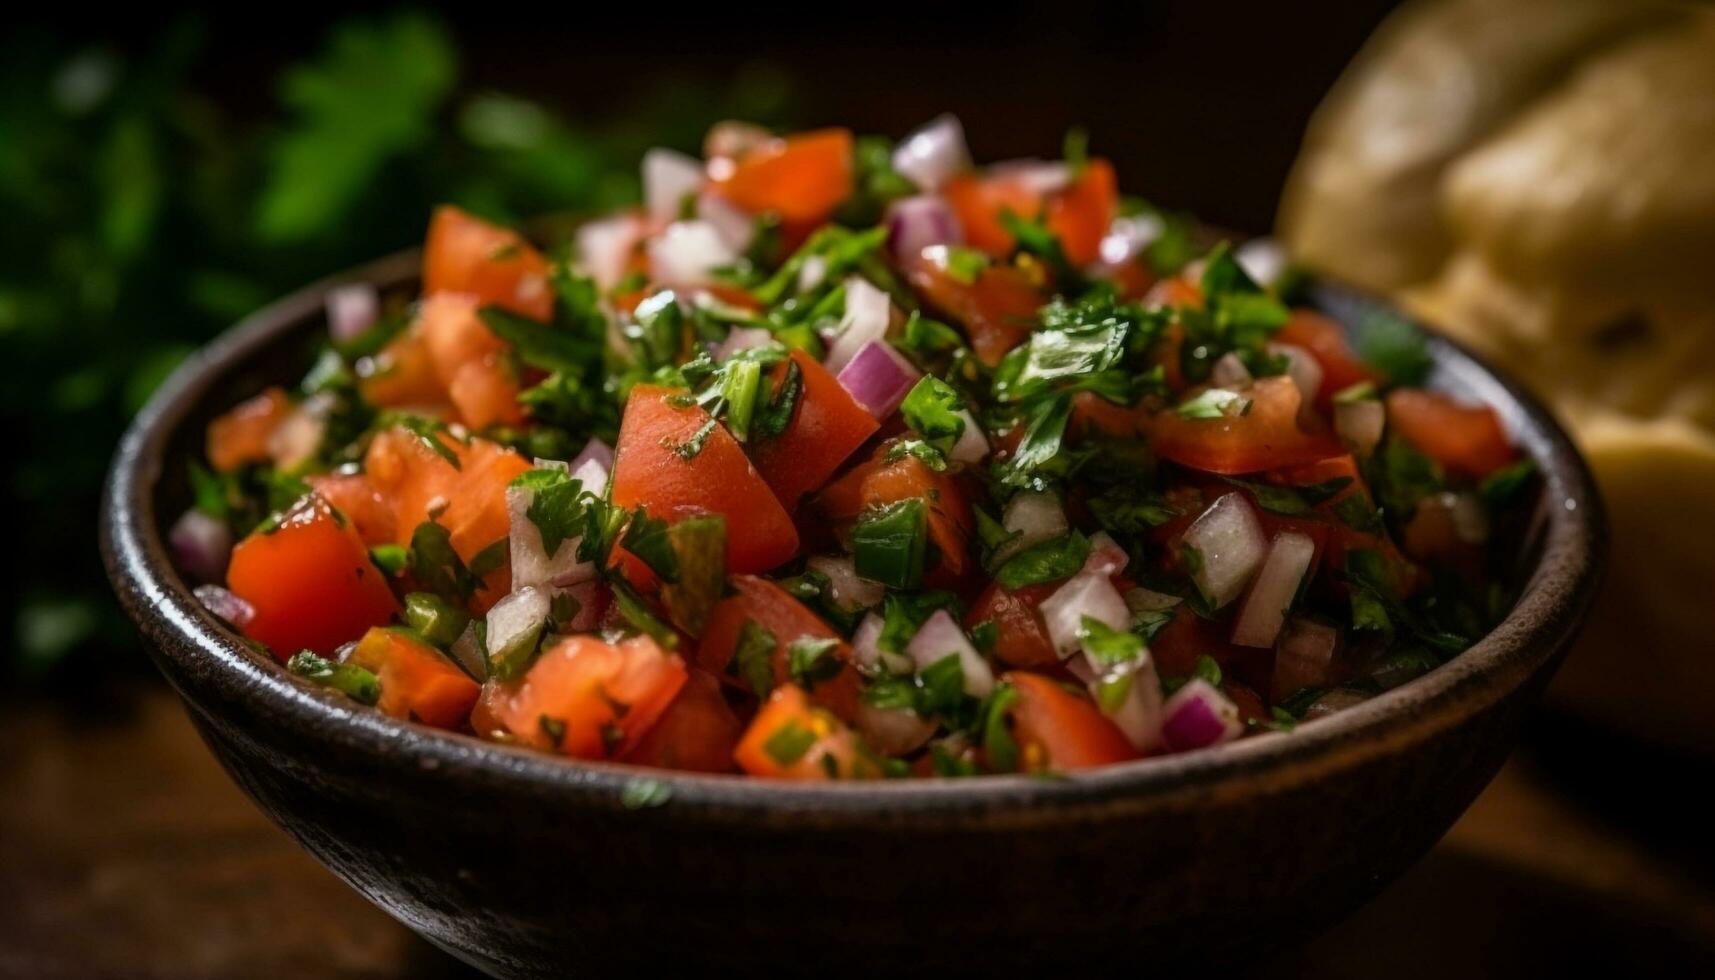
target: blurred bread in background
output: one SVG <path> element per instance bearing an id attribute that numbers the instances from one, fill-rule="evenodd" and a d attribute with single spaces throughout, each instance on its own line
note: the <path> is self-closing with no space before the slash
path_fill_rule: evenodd
<path id="1" fill-rule="evenodd" d="M 1550 693 L 1555 702 L 1634 734 L 1715 753 L 1715 636 L 1709 624 L 1715 609 L 1715 9 L 1687 4 L 1585 0 L 1417 0 L 1390 17 L 1339 81 L 1312 122 L 1282 201 L 1279 235 L 1294 259 L 1317 271 L 1398 296 L 1415 312 L 1496 360 L 1546 398 L 1578 438 L 1601 482 L 1612 521 L 1612 565 L 1590 627 Z"/>

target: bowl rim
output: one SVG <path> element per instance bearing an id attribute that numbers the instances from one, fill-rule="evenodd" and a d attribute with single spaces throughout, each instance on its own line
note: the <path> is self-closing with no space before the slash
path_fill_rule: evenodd
<path id="1" fill-rule="evenodd" d="M 172 438 L 212 388 L 260 349 L 318 322 L 327 291 L 355 281 L 393 289 L 416 278 L 421 254 L 413 248 L 307 286 L 257 311 L 191 355 L 140 409 L 117 448 L 107 479 L 101 514 L 101 550 L 111 583 L 162 668 L 194 713 L 206 710 L 183 690 L 187 683 L 254 716 L 274 721 L 322 752 L 357 753 L 373 761 L 497 788 L 528 784 L 538 792 L 569 797 L 586 806 L 628 810 L 670 803 L 669 810 L 724 816 L 736 822 L 808 818 L 821 825 L 846 826 L 930 816 L 1031 821 L 1035 814 L 1069 809 L 1158 807 L 1277 790 L 1421 740 L 1491 707 L 1565 651 L 1599 582 L 1606 549 L 1606 521 L 1590 471 L 1563 429 L 1534 397 L 1460 344 L 1426 328 L 1435 370 L 1456 372 L 1464 386 L 1503 414 L 1511 436 L 1542 473 L 1546 520 L 1540 556 L 1509 616 L 1476 644 L 1433 671 L 1330 717 L 1202 751 L 1143 759 L 1047 779 L 1021 775 L 820 783 L 782 782 L 743 776 L 681 773 L 603 761 L 571 760 L 394 719 L 295 677 L 205 610 L 171 564 L 155 512 L 154 495 Z M 1398 313 L 1389 303 L 1323 278 L 1308 287 L 1315 306 Z"/>

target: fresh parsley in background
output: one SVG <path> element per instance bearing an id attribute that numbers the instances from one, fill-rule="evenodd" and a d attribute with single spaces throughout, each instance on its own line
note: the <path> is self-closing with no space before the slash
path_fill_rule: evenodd
<path id="1" fill-rule="evenodd" d="M 318 49 L 282 72 L 264 113 L 242 104 L 254 95 L 198 88 L 198 70 L 218 43 L 195 18 L 176 21 L 145 45 L 86 46 L 27 29 L 0 41 L 0 205 L 7 217 L 0 243 L 0 341 L 6 354 L 0 408 L 10 439 L 6 538 L 19 581 L 0 600 L 12 673 L 40 677 L 77 652 L 81 671 L 121 661 L 102 655 L 134 648 L 101 573 L 95 543 L 100 484 L 113 447 L 131 415 L 183 357 L 242 316 L 310 281 L 417 242 L 432 204 L 447 200 L 504 221 L 555 211 L 599 210 L 636 197 L 635 162 L 650 144 L 695 149 L 710 122 L 727 117 L 784 123 L 786 85 L 661 85 L 619 105 L 604 93 L 601 124 L 583 122 L 527 98 L 463 89 L 458 51 L 449 31 L 431 16 L 407 14 L 337 23 Z"/>

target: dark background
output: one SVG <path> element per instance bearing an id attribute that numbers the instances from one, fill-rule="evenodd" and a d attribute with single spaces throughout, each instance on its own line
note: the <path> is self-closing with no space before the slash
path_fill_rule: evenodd
<path id="1" fill-rule="evenodd" d="M 0 29 L 0 418 L 8 503 L 0 522 L 14 581 L 0 593 L 0 674 L 0 896 L 0 976 L 421 976 L 453 973 L 453 966 L 335 881 L 257 813 L 206 756 L 115 610 L 94 550 L 100 475 L 127 418 L 180 357 L 248 312 L 306 282 L 419 241 L 429 206 L 450 199 L 504 218 L 606 206 L 636 196 L 636 159 L 650 144 L 695 149 L 709 122 L 736 115 L 786 127 L 836 124 L 896 137 L 943 110 L 960 115 L 978 160 L 1056 154 L 1069 127 L 1086 127 L 1093 151 L 1115 161 L 1124 190 L 1244 232 L 1266 231 L 1304 126 L 1321 96 L 1393 4 L 1371 0 L 1305 4 L 1205 2 L 1121 4 L 789 5 L 562 4 L 549 13 L 494 3 L 429 11 L 377 6 L 229 5 L 220 11 L 41 9 Z M 1494 787 L 1421 866 L 1339 931 L 1255 970 L 1269 977 L 1517 976 L 1605 964 L 1644 974 L 1715 961 L 1715 875 L 1693 791 L 1709 768 L 1545 715 Z"/>

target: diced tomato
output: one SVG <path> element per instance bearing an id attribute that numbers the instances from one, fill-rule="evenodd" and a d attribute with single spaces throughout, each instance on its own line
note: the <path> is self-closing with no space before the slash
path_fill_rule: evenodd
<path id="1" fill-rule="evenodd" d="M 581 759 L 621 758 L 636 747 L 671 704 L 688 679 L 686 665 L 677 655 L 665 652 L 650 638 L 640 635 L 612 645 L 593 635 L 569 636 L 541 653 L 521 679 L 502 686 L 502 693 L 491 700 L 485 698 L 491 718 L 522 743 Z"/>
<path id="2" fill-rule="evenodd" d="M 507 345 L 481 322 L 476 297 L 465 294 L 442 293 L 429 296 L 423 303 L 414 330 L 419 333 L 447 397 L 468 427 L 481 428 L 492 424 L 517 425 L 524 421 L 524 411 L 518 402 L 519 384 L 506 357 Z"/>
<path id="3" fill-rule="evenodd" d="M 1351 349 L 1344 330 L 1337 322 L 1309 310 L 1299 309 L 1293 311 L 1289 320 L 1275 335 L 1275 341 L 1307 349 L 1323 370 L 1323 380 L 1316 399 L 1316 407 L 1325 413 L 1331 409 L 1333 396 L 1342 390 L 1365 381 L 1381 383 L 1383 379 L 1360 360 Z"/>
<path id="4" fill-rule="evenodd" d="M 1149 649 L 1161 675 L 1169 677 L 1188 677 L 1193 673 L 1199 656 L 1209 656 L 1224 667 L 1252 658 L 1258 651 L 1233 645 L 1229 639 L 1230 624 L 1203 618 L 1181 603 L 1176 609 L 1172 619 L 1149 641 Z M 1263 650 L 1263 654 L 1272 657 L 1272 651 Z"/>
<path id="5" fill-rule="evenodd" d="M 1047 583 L 1029 586 L 1013 591 L 1006 590 L 997 582 L 993 582 L 984 590 L 965 616 L 965 627 L 971 628 L 985 621 L 995 623 L 996 637 L 993 653 L 1001 662 L 1014 667 L 1056 667 L 1060 661 L 1038 609 L 1039 604 L 1058 589 L 1059 583 Z"/>
<path id="6" fill-rule="evenodd" d="M 351 521 L 365 544 L 371 547 L 392 542 L 396 538 L 395 517 L 392 507 L 365 474 L 328 473 L 305 476 L 306 482 L 338 511 Z"/>
<path id="7" fill-rule="evenodd" d="M 399 607 L 381 571 L 374 566 L 355 528 L 318 496 L 309 493 L 282 516 L 275 528 L 254 532 L 235 547 L 227 573 L 227 588 L 254 608 L 256 614 L 244 628 L 245 635 L 267 645 L 282 660 L 305 648 L 326 656 L 345 643 L 359 638 L 368 628 L 387 624 Z"/>
<path id="8" fill-rule="evenodd" d="M 751 723 L 733 754 L 736 762 L 747 774 L 766 778 L 822 781 L 847 778 L 874 778 L 881 773 L 855 733 L 831 713 L 816 707 L 797 685 L 787 684 L 777 687 Z"/>
<path id="9" fill-rule="evenodd" d="M 1094 271 L 1095 278 L 1106 280 L 1115 287 L 1121 299 L 1134 302 L 1141 300 L 1146 296 L 1157 281 L 1153 272 L 1142 258 L 1136 258 L 1114 265 L 1103 264 Z"/>
<path id="10" fill-rule="evenodd" d="M 1370 492 L 1353 455 L 1346 453 L 1306 464 L 1287 467 L 1268 474 L 1269 482 L 1291 487 L 1317 486 L 1339 480 L 1349 481 L 1345 487 L 1333 495 L 1314 505 L 1318 511 L 1328 511 L 1341 501 L 1354 494 L 1362 494 L 1367 500 Z"/>
<path id="11" fill-rule="evenodd" d="M 366 371 L 358 381 L 359 391 L 366 400 L 383 407 L 401 407 L 438 416 L 446 415 L 448 408 L 446 386 L 441 380 L 428 346 L 419 329 L 405 330 L 393 339 L 364 365 Z"/>
<path id="12" fill-rule="evenodd" d="M 477 700 L 481 687 L 444 655 L 408 632 L 394 628 L 376 627 L 367 632 L 348 657 L 348 662 L 369 670 L 376 675 L 380 685 L 380 697 L 375 707 L 388 715 L 446 729 L 461 729 Z"/>
<path id="13" fill-rule="evenodd" d="M 954 576 L 961 574 L 966 566 L 973 518 L 964 494 L 951 474 L 933 472 L 917 457 L 907 454 L 892 462 L 886 460 L 890 446 L 882 445 L 872 457 L 828 485 L 815 500 L 817 512 L 830 521 L 846 529 L 865 510 L 909 499 L 921 499 L 927 504 L 929 535 L 941 553 L 941 561 Z"/>
<path id="14" fill-rule="evenodd" d="M 1327 432 L 1306 432 L 1299 423 L 1300 394 L 1290 378 L 1282 376 L 1257 379 L 1243 393 L 1252 401 L 1248 413 L 1212 419 L 1189 419 L 1172 407 L 1156 413 L 1146 422 L 1151 446 L 1161 457 L 1198 470 L 1227 475 L 1241 474 L 1311 463 L 1344 452 L 1337 439 Z"/>
<path id="15" fill-rule="evenodd" d="M 793 509 L 804 494 L 820 487 L 859 446 L 878 430 L 879 422 L 857 402 L 822 364 L 799 349 L 790 356 L 801 372 L 802 390 L 791 423 L 779 437 L 756 443 L 751 454 L 756 466 L 784 508 Z M 776 391 L 788 372 L 784 361 L 774 373 Z"/>
<path id="16" fill-rule="evenodd" d="M 1386 401 L 1387 421 L 1391 429 L 1450 472 L 1481 479 L 1512 463 L 1516 456 L 1497 413 L 1488 405 L 1465 405 L 1442 393 L 1415 389 L 1398 389 L 1388 394 Z"/>
<path id="17" fill-rule="evenodd" d="M 1002 677 L 1017 691 L 1018 699 L 1007 711 L 1019 750 L 1019 765 L 1023 771 L 1072 771 L 1105 765 L 1137 758 L 1139 754 L 1116 727 L 1086 698 L 1070 691 L 1054 680 L 1036 673 L 1013 671 Z"/>
<path id="18" fill-rule="evenodd" d="M 700 406 L 673 404 L 682 391 L 653 385 L 637 385 L 629 394 L 616 447 L 612 484 L 612 502 L 624 508 L 644 507 L 651 516 L 673 522 L 698 515 L 721 514 L 726 520 L 728 571 L 746 573 L 766 571 L 792 558 L 798 549 L 798 535 L 788 514 L 727 429 L 719 423 L 704 431 L 709 416 Z M 697 438 L 702 438 L 701 448 L 688 457 L 680 451 Z"/>
<path id="19" fill-rule="evenodd" d="M 773 139 L 749 149 L 735 161 L 711 168 L 717 192 L 741 208 L 754 214 L 777 212 L 787 223 L 806 224 L 821 222 L 853 193 L 853 138 L 849 130 L 834 128 L 803 133 L 782 139 Z"/>
<path id="20" fill-rule="evenodd" d="M 1118 211 L 1117 183 L 1111 163 L 1100 158 L 1090 160 L 1077 178 L 1061 190 L 1045 195 L 1013 172 L 1003 169 L 984 174 L 968 174 L 953 178 L 943 192 L 959 218 L 968 244 L 1003 259 L 1012 253 L 1015 243 L 1000 217 L 1007 210 L 1024 219 L 1042 218 L 1049 230 L 1058 236 L 1067 259 L 1075 266 L 1083 266 L 1098 259 L 1101 242 Z"/>
<path id="21" fill-rule="evenodd" d="M 730 580 L 735 594 L 720 601 L 711 612 L 698 646 L 697 661 L 702 668 L 720 674 L 732 661 L 746 625 L 752 622 L 775 638 L 772 662 L 775 685 L 789 682 L 789 647 L 793 642 L 804 638 L 838 640 L 833 654 L 843 666 L 837 675 L 817 683 L 810 694 L 817 703 L 845 720 L 854 717 L 861 685 L 852 661 L 852 650 L 842 637 L 824 621 L 774 582 L 757 576 L 739 575 Z"/>
<path id="22" fill-rule="evenodd" d="M 720 682 L 708 672 L 692 669 L 685 684 L 663 714 L 621 761 L 660 768 L 715 773 L 731 772 L 734 768 L 733 754 L 744 728 L 722 694 Z"/>
<path id="23" fill-rule="evenodd" d="M 216 472 L 229 472 L 249 463 L 269 461 L 269 438 L 291 408 L 291 403 L 284 390 L 278 387 L 271 387 L 260 394 L 238 405 L 209 424 L 206 435 L 206 456 Z"/>
<path id="24" fill-rule="evenodd" d="M 470 294 L 482 303 L 501 306 L 513 312 L 545 322 L 552 317 L 553 297 L 548 278 L 548 265 L 542 254 L 514 231 L 485 222 L 456 207 L 447 204 L 435 209 L 424 250 L 423 291 L 427 295 L 443 292 Z"/>
<path id="25" fill-rule="evenodd" d="M 1004 355 L 1028 337 L 1036 322 L 1038 309 L 1046 302 L 1042 291 L 1025 272 L 1013 266 L 989 264 L 970 282 L 963 281 L 949 269 L 949 250 L 938 246 L 924 249 L 921 255 L 904 259 L 904 275 L 925 303 L 961 324 L 977 357 L 990 368 L 998 364 Z"/>
<path id="26" fill-rule="evenodd" d="M 1093 434 L 1100 434 L 1112 438 L 1132 438 L 1138 434 L 1147 416 L 1146 412 L 1139 408 L 1117 405 L 1098 395 L 1088 391 L 1075 393 L 1069 427 L 1078 437 L 1087 437 Z"/>
<path id="27" fill-rule="evenodd" d="M 1271 720 L 1259 695 L 1250 688 L 1242 684 L 1228 682 L 1221 686 L 1222 693 L 1237 707 L 1240 721 L 1246 725 L 1267 723 Z"/>

